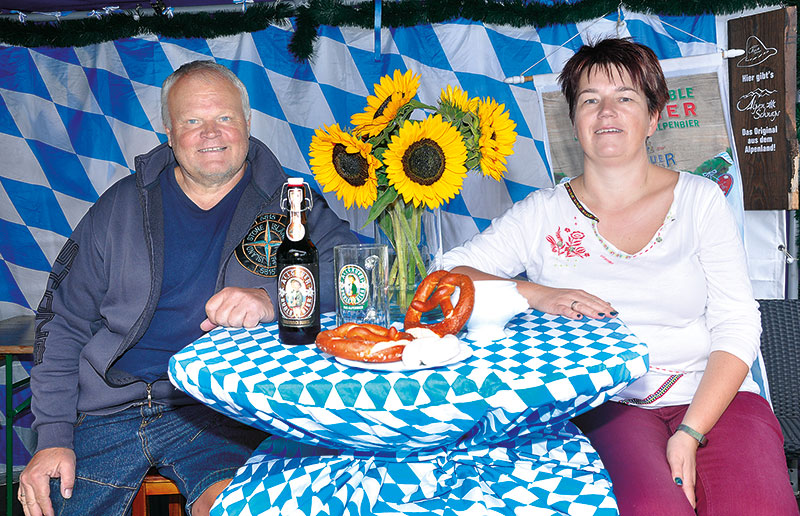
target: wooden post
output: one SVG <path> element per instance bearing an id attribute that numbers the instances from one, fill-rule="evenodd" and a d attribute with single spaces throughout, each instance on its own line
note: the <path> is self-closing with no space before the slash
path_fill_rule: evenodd
<path id="1" fill-rule="evenodd" d="M 732 128 L 743 182 L 744 206 L 746 210 L 775 210 L 798 209 L 798 148 L 795 111 L 796 97 L 796 56 L 797 30 L 796 7 L 792 6 L 750 16 L 733 19 L 728 22 L 728 49 L 744 49 L 745 55 L 728 59 L 730 86 L 730 108 Z"/>

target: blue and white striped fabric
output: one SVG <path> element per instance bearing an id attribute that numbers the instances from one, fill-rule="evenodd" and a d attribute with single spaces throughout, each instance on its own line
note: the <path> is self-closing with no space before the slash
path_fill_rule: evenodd
<path id="1" fill-rule="evenodd" d="M 321 27 L 313 60 L 298 64 L 286 50 L 293 27 L 273 27 L 257 32 L 207 40 L 146 36 L 75 48 L 25 48 L 0 45 L 0 146 L 3 150 L 3 164 L 0 168 L 0 319 L 30 312 L 38 305 L 52 264 L 64 242 L 87 209 L 110 184 L 133 172 L 133 158 L 165 140 L 159 106 L 160 85 L 166 76 L 187 60 L 213 59 L 233 69 L 249 89 L 252 107 L 252 133 L 273 148 L 289 175 L 302 177 L 314 184 L 308 163 L 308 147 L 314 130 L 326 124 L 348 125 L 350 116 L 364 107 L 365 99 L 381 76 L 397 69 L 412 69 L 422 76 L 419 98 L 431 104 L 445 85 L 457 85 L 473 96 L 491 96 L 505 104 L 517 125 L 518 139 L 503 183 L 472 175 L 465 181 L 463 195 L 451 202 L 443 216 L 444 246 L 448 249 L 488 226 L 490 220 L 535 189 L 552 184 L 544 146 L 545 125 L 539 114 L 532 83 L 510 86 L 501 81 L 539 63 L 525 74 L 555 73 L 583 42 L 617 30 L 617 13 L 595 21 L 540 29 L 491 26 L 464 21 L 382 31 L 381 61 L 375 61 L 372 30 Z M 701 43 L 670 25 L 713 43 L 717 41 L 714 16 L 658 18 L 623 12 L 626 24 L 621 33 L 651 46 L 662 59 L 715 52 L 714 45 Z M 336 212 L 360 228 L 366 215 L 363 211 L 347 212 L 332 193 L 326 196 Z M 18 442 L 15 450 L 24 452 L 15 462 L 24 465 L 28 456 Z M 18 433 L 31 433 L 25 422 Z"/>
<path id="2" fill-rule="evenodd" d="M 445 367 L 405 372 L 374 371 L 347 367 L 312 346 L 285 346 L 278 341 L 276 322 L 253 329 L 216 329 L 180 351 L 170 360 L 169 375 L 174 385 L 221 413 L 277 436 L 277 440 L 268 439 L 237 474 L 212 513 L 216 516 L 256 514 L 515 514 L 520 507 L 543 514 L 617 514 L 609 479 L 595 451 L 568 419 L 602 403 L 647 371 L 648 349 L 618 320 L 575 320 L 529 311 L 514 318 L 507 327 L 507 338 L 497 341 L 467 342 L 474 354 L 460 363 Z M 331 313 L 322 317 L 323 328 L 336 326 Z"/>

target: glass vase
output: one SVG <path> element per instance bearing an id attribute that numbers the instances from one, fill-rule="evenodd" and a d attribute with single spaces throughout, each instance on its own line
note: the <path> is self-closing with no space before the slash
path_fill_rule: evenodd
<path id="1" fill-rule="evenodd" d="M 406 206 L 400 199 L 393 205 L 377 221 L 375 228 L 375 242 L 389 245 L 389 257 L 390 271 L 387 286 L 387 294 L 389 301 L 389 323 L 403 323 L 408 307 L 412 301 L 417 288 L 428 273 L 441 268 L 443 250 L 442 246 L 441 217 L 440 209 L 429 210 L 422 207 Z"/>

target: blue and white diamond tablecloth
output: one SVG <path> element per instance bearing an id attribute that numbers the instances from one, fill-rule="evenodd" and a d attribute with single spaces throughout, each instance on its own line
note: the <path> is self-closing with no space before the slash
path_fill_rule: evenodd
<path id="1" fill-rule="evenodd" d="M 647 348 L 618 320 L 573 320 L 529 311 L 516 317 L 507 327 L 507 339 L 491 342 L 468 342 L 474 354 L 465 361 L 445 367 L 407 372 L 378 372 L 347 367 L 312 346 L 285 346 L 278 341 L 276 323 L 252 329 L 217 329 L 183 349 L 170 360 L 170 378 L 176 386 L 220 412 L 272 434 L 241 469 L 212 510 L 212 516 L 270 514 L 332 515 L 337 514 L 563 514 L 588 515 L 617 514 L 610 481 L 595 451 L 568 419 L 600 404 L 648 370 Z M 323 328 L 335 326 L 331 315 L 322 315 Z"/>

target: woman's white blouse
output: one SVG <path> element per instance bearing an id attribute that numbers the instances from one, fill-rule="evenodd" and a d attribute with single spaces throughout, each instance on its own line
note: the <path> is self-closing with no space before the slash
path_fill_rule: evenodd
<path id="1" fill-rule="evenodd" d="M 444 268 L 466 265 L 501 277 L 514 277 L 524 272 L 532 282 L 553 287 L 581 289 L 609 302 L 619 313 L 618 317 L 650 348 L 650 372 L 622 391 L 613 399 L 646 407 L 670 406 L 690 403 L 699 383 L 710 353 L 719 349 L 733 354 L 749 366 L 757 357 L 760 334 L 760 316 L 749 279 L 744 249 L 730 209 L 719 187 L 709 179 L 681 172 L 674 191 L 674 199 L 662 225 L 644 248 L 632 255 L 618 250 L 597 232 L 597 218 L 580 205 L 566 184 L 536 191 L 513 206 L 484 232 L 444 255 Z M 740 390 L 758 393 L 759 389 L 749 374 Z"/>

